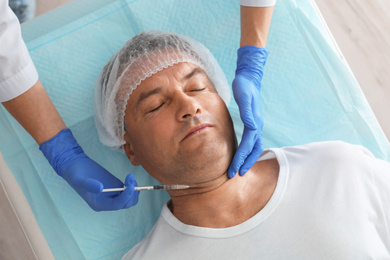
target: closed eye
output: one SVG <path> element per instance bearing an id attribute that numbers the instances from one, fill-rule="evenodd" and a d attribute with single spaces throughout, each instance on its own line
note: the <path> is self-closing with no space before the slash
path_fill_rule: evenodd
<path id="1" fill-rule="evenodd" d="M 202 91 L 206 89 L 207 88 L 202 88 L 200 89 L 195 89 L 189 91 L 191 92 Z"/>
<path id="2" fill-rule="evenodd" d="M 164 102 L 162 103 L 157 107 L 153 109 L 150 111 L 148 112 L 154 112 L 161 108 L 164 104 Z"/>

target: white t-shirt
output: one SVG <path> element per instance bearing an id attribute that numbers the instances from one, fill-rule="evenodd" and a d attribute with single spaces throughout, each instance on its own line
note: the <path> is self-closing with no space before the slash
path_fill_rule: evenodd
<path id="1" fill-rule="evenodd" d="M 4 102 L 12 99 L 22 94 L 33 86 L 38 81 L 38 74 L 23 40 L 21 36 L 21 30 L 19 22 L 13 11 L 9 8 L 7 0 L 0 0 L 0 102 Z"/>
<path id="2" fill-rule="evenodd" d="M 320 142 L 306 145 L 276 149 L 270 149 L 272 155 L 276 157 L 280 166 L 280 170 L 276 188 L 268 204 L 252 218 L 236 226 L 225 228 L 207 228 L 187 225 L 179 221 L 170 211 L 166 205 L 162 209 L 161 216 L 148 236 L 125 255 L 123 259 L 311 259 L 390 259 L 390 163 L 377 159 L 364 147 L 340 142 Z"/>
<path id="3" fill-rule="evenodd" d="M 241 6 L 256 7 L 265 7 L 274 6 L 276 2 L 276 0 L 240 0 L 240 4 Z"/>

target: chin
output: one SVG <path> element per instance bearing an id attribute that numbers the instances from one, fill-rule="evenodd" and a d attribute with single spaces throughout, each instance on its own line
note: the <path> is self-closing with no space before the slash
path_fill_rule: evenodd
<path id="1" fill-rule="evenodd" d="M 217 144 L 213 143 L 209 143 L 206 147 L 204 146 L 189 154 L 184 158 L 184 165 L 186 165 L 186 172 L 190 174 L 192 178 L 196 178 L 201 182 L 214 177 L 214 175 L 219 175 L 224 174 L 227 170 L 233 157 L 234 153 L 232 145 L 228 145 L 227 143 Z"/>

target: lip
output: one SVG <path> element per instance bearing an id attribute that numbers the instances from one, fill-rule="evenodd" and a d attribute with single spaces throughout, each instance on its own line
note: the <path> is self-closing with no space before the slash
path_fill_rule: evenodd
<path id="1" fill-rule="evenodd" d="M 183 139 L 182 141 L 193 135 L 202 131 L 208 128 L 213 127 L 214 127 L 213 125 L 209 124 L 200 124 L 198 125 L 197 125 L 190 129 L 190 130 Z"/>

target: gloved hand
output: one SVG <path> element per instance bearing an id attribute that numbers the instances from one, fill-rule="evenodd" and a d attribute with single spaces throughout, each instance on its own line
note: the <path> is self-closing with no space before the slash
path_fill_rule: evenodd
<path id="1" fill-rule="evenodd" d="M 239 146 L 228 170 L 228 174 L 229 178 L 233 178 L 237 172 L 242 176 L 252 167 L 264 151 L 262 137 L 263 120 L 262 116 L 260 94 L 261 82 L 263 75 L 263 69 L 269 52 L 267 49 L 253 46 L 245 46 L 238 49 L 238 54 L 236 76 L 232 84 L 234 97 L 239 107 L 240 112 L 240 116 L 244 124 L 244 130 L 241 142 Z"/>
<path id="2" fill-rule="evenodd" d="M 131 207 L 138 203 L 139 191 L 134 191 L 134 188 L 137 184 L 132 173 L 127 176 L 125 182 L 126 189 L 121 192 L 111 192 L 103 193 L 102 188 L 119 188 L 123 187 L 123 183 L 98 164 L 89 158 L 78 144 L 69 129 L 63 129 L 56 136 L 40 145 L 40 149 L 48 160 L 56 172 L 67 181 L 70 185 L 87 203 L 93 210 L 98 211 L 117 210 Z"/>

